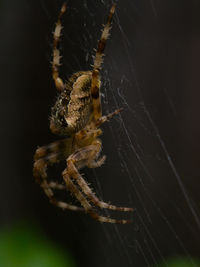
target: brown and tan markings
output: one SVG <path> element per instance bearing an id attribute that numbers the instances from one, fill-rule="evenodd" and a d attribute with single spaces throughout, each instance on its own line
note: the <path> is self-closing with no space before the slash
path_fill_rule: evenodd
<path id="1" fill-rule="evenodd" d="M 93 69 L 89 71 L 80 71 L 73 74 L 69 80 L 65 83 L 59 75 L 60 57 L 60 52 L 58 48 L 62 29 L 61 22 L 62 17 L 66 10 L 66 3 L 64 3 L 59 14 L 54 33 L 52 71 L 52 76 L 56 87 L 59 93 L 56 102 L 51 111 L 50 124 L 50 130 L 55 134 L 66 137 L 65 138 L 54 142 L 48 145 L 40 147 L 36 150 L 34 157 L 34 162 L 33 175 L 42 188 L 52 204 L 60 208 L 88 213 L 91 217 L 100 222 L 117 223 L 125 224 L 131 222 L 128 220 L 121 220 L 113 219 L 99 215 L 95 208 L 106 209 L 128 212 L 133 211 L 133 208 L 119 207 L 100 201 L 88 184 L 81 175 L 79 171 L 83 167 L 94 168 L 100 167 L 104 163 L 106 156 L 100 156 L 102 146 L 102 142 L 98 137 L 103 133 L 100 128 L 101 124 L 109 120 L 115 115 L 119 113 L 121 109 L 102 117 L 100 93 L 100 72 L 103 61 L 104 51 L 111 27 L 112 18 L 115 11 L 115 3 L 111 8 L 108 17 L 107 22 L 104 27 L 98 44 L 93 66 Z M 47 180 L 47 166 L 66 160 L 67 167 L 62 173 L 64 184 Z M 81 207 L 70 204 L 56 199 L 54 194 L 54 190 L 68 190 L 80 202 Z"/>

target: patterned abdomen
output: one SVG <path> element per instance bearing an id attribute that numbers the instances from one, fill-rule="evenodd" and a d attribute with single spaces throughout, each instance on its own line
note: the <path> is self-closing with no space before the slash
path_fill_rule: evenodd
<path id="1" fill-rule="evenodd" d="M 91 118 L 90 118 L 92 110 L 91 91 L 90 93 L 92 75 L 90 71 L 85 72 L 78 72 L 72 75 L 72 76 L 66 84 L 66 88 L 59 94 L 56 103 L 52 109 L 50 121 L 50 128 L 52 132 L 56 134 L 61 135 L 67 136 L 77 132 L 85 127 L 88 123 Z"/>

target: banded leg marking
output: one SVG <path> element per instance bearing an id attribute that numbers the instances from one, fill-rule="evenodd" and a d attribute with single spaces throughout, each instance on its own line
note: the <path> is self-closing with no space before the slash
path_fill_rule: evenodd
<path id="1" fill-rule="evenodd" d="M 66 3 L 64 3 L 61 8 L 56 25 L 55 30 L 53 34 L 53 53 L 52 72 L 52 76 L 54 80 L 57 90 L 60 91 L 64 90 L 65 86 L 62 79 L 59 77 L 59 73 L 60 59 L 61 58 L 59 48 L 58 50 L 58 45 L 60 41 L 61 31 L 62 30 L 61 19 L 67 8 Z"/>
<path id="2" fill-rule="evenodd" d="M 42 188 L 52 204 L 60 208 L 65 209 L 76 211 L 84 211 L 84 209 L 83 208 L 60 201 L 56 200 L 54 196 L 54 193 L 52 189 L 51 182 L 48 185 L 47 178 L 47 166 L 50 164 L 52 164 L 58 161 L 58 157 L 59 158 L 57 153 L 53 153 L 55 154 L 52 154 L 43 158 L 41 158 L 35 161 L 33 170 L 33 174 L 35 178 L 37 183 L 39 183 Z M 55 183 L 54 186 L 55 188 Z"/>
<path id="3" fill-rule="evenodd" d="M 97 140 L 94 144 L 83 148 L 78 151 L 70 156 L 67 161 L 67 167 L 68 173 L 78 184 L 83 192 L 90 200 L 94 205 L 99 207 L 103 209 L 104 208 L 113 210 L 124 211 L 133 211 L 133 209 L 132 208 L 120 207 L 114 206 L 99 200 L 82 177 L 79 172 L 76 166 L 77 164 L 77 167 L 81 161 L 81 167 L 84 167 L 83 164 L 86 165 L 90 164 L 90 162 L 94 162 L 94 159 L 98 157 L 99 154 L 101 149 L 101 145 L 100 141 Z M 89 156 L 91 154 L 89 162 L 87 161 Z"/>
<path id="4" fill-rule="evenodd" d="M 87 214 L 88 213 L 89 213 L 91 217 L 100 222 L 112 223 L 125 224 L 129 223 L 132 221 L 124 220 L 119 220 L 113 219 L 106 217 L 98 215 L 92 208 L 92 207 L 85 197 L 84 196 L 79 190 L 77 186 L 73 183 L 68 174 L 67 168 L 63 173 L 63 177 L 69 190 L 72 192 L 79 201 L 84 208 Z"/>
<path id="5" fill-rule="evenodd" d="M 108 17 L 107 22 L 104 27 L 101 37 L 99 41 L 95 57 L 94 62 L 92 74 L 91 93 L 93 105 L 94 120 L 96 120 L 101 117 L 102 114 L 101 109 L 101 103 L 99 89 L 100 91 L 100 76 L 99 71 L 100 73 L 101 66 L 103 62 L 103 58 L 104 54 L 103 53 L 105 49 L 106 42 L 109 36 L 109 32 L 111 27 L 112 18 L 115 11 L 115 3 L 111 8 Z"/>

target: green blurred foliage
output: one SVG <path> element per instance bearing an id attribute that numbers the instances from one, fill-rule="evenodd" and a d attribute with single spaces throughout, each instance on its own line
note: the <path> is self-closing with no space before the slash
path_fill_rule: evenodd
<path id="1" fill-rule="evenodd" d="M 19 224 L 12 227 L 7 228 L 1 230 L 0 235 L 0 267 L 76 267 L 69 253 L 64 251 L 48 240 L 44 236 L 41 232 L 34 227 L 30 226 L 27 224 Z"/>
<path id="2" fill-rule="evenodd" d="M 159 267 L 167 267 L 165 266 L 170 267 L 200 267 L 200 261 L 194 259 L 180 258 L 173 258 L 175 259 L 171 259 L 167 261 L 167 265 L 165 264 L 159 265 Z"/>

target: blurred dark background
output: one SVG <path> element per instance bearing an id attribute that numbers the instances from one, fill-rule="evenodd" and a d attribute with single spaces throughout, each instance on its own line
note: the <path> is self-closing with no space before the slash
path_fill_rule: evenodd
<path id="1" fill-rule="evenodd" d="M 0 106 L 1 128 L 0 134 L 1 146 L 0 215 L 0 225 L 2 229 L 19 221 L 25 221 L 36 225 L 47 238 L 70 253 L 78 266 L 114 267 L 123 266 L 168 266 L 168 258 L 186 258 L 191 266 L 200 266 L 194 261 L 200 257 L 200 196 L 199 189 L 200 167 L 199 157 L 200 153 L 200 104 L 200 2 L 195 0 L 147 0 L 119 0 L 110 38 L 107 45 L 105 61 L 102 73 L 102 103 L 104 113 L 108 113 L 119 107 L 125 108 L 121 115 L 103 126 L 103 152 L 107 157 L 105 165 L 94 171 L 84 169 L 84 176 L 102 199 L 117 205 L 131 206 L 136 209 L 133 215 L 112 213 L 112 217 L 132 217 L 133 223 L 129 225 L 117 225 L 101 224 L 82 214 L 59 210 L 51 205 L 40 188 L 35 182 L 32 173 L 33 157 L 36 146 L 47 144 L 57 139 L 49 131 L 49 121 L 50 109 L 56 98 L 56 91 L 51 75 L 52 35 L 59 10 L 64 1 L 46 0 L 35 1 L 31 0 L 0 0 L 0 30 L 1 34 L 0 51 L 1 85 Z M 70 1 L 63 22 L 64 28 L 61 49 L 63 55 L 61 73 L 66 79 L 74 72 L 80 70 L 87 70 L 91 68 L 93 51 L 100 36 L 101 26 L 105 21 L 112 2 L 96 0 Z M 51 170 L 56 176 L 61 176 L 61 169 Z"/>

